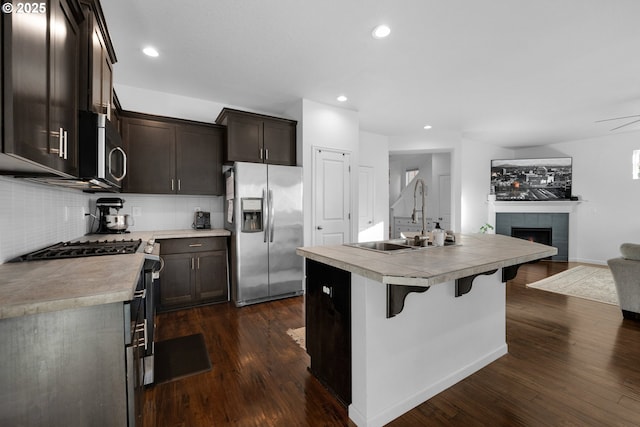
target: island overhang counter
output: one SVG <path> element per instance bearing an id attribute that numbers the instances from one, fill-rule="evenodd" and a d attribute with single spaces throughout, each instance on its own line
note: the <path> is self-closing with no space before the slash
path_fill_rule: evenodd
<path id="1" fill-rule="evenodd" d="M 311 371 L 348 406 L 349 416 L 358 426 L 382 426 L 492 362 L 507 353 L 505 330 L 505 287 L 503 282 L 516 273 L 519 265 L 557 254 L 557 248 L 507 236 L 482 234 L 464 235 L 456 234 L 456 245 L 412 250 L 400 253 L 382 253 L 345 245 L 307 247 L 297 248 L 297 253 L 306 258 L 306 272 L 307 350 L 311 358 Z M 317 324 L 318 319 L 347 323 L 341 326 Z M 349 378 L 347 386 L 331 384 L 334 379 Z M 328 331 L 338 331 L 342 336 L 332 336 Z M 335 362 L 327 362 L 333 352 Z"/>

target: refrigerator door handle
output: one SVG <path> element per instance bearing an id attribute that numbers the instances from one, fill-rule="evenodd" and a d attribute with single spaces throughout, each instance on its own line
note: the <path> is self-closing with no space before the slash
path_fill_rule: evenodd
<path id="1" fill-rule="evenodd" d="M 270 210 L 269 219 L 270 242 L 272 243 L 274 238 L 274 227 L 275 207 L 273 197 L 273 191 L 269 189 L 269 206 Z"/>
<path id="2" fill-rule="evenodd" d="M 268 201 L 266 197 L 266 190 L 264 189 L 262 190 L 263 212 L 268 213 L 269 212 L 269 208 Z M 268 233 L 269 231 L 268 222 L 267 218 L 263 218 L 264 239 L 264 243 L 267 243 L 268 239 Z"/>

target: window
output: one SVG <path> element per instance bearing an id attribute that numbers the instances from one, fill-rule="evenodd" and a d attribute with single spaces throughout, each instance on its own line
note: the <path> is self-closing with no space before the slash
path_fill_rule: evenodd
<path id="1" fill-rule="evenodd" d="M 405 186 L 408 186 L 410 182 L 414 179 L 414 177 L 418 175 L 419 171 L 419 169 L 412 169 L 410 170 L 406 170 L 405 173 Z"/>
<path id="2" fill-rule="evenodd" d="M 634 149 L 632 158 L 633 168 L 633 179 L 640 179 L 640 150 L 635 150 Z"/>

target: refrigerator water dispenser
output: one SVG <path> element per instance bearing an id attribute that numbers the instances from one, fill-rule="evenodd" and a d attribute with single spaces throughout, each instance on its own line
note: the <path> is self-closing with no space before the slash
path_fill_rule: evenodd
<path id="1" fill-rule="evenodd" d="M 241 198 L 241 211 L 242 227 L 241 231 L 247 233 L 264 231 L 263 222 L 263 198 Z"/>

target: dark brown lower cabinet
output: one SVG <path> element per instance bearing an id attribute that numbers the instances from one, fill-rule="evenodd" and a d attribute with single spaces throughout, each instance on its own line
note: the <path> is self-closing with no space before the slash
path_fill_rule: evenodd
<path id="1" fill-rule="evenodd" d="M 341 403 L 347 406 L 351 403 L 352 374 L 351 369 L 351 273 L 312 260 L 306 259 L 306 347 L 311 360 L 311 371 L 338 399 Z"/>
<path id="2" fill-rule="evenodd" d="M 164 261 L 164 266 L 160 278 L 160 293 L 158 311 L 165 311 L 224 301 L 228 301 L 227 237 L 208 237 L 206 238 L 192 238 L 160 240 L 161 256 Z"/>

